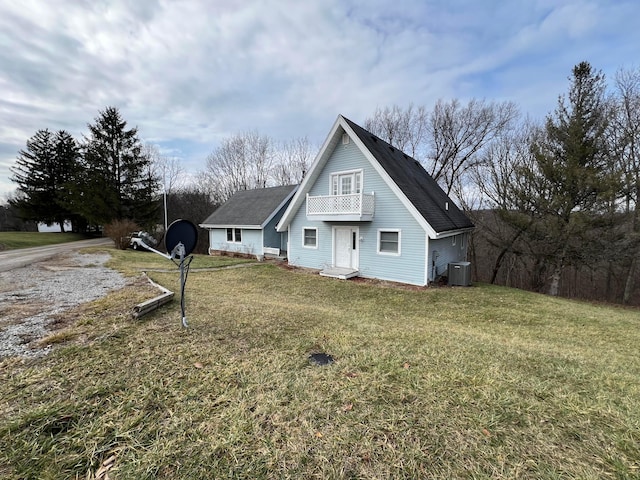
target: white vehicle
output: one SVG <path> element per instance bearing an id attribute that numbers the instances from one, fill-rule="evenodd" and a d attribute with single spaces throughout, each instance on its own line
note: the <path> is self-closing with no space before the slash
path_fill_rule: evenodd
<path id="1" fill-rule="evenodd" d="M 129 235 L 130 241 L 129 246 L 135 250 L 147 250 L 146 246 L 155 247 L 157 243 L 156 239 L 148 233 L 143 231 L 133 232 Z"/>

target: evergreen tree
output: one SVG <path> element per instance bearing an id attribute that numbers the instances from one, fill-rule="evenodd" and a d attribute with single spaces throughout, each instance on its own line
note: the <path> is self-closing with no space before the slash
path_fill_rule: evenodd
<path id="1" fill-rule="evenodd" d="M 130 219 L 141 225 L 149 225 L 155 213 L 156 206 L 152 198 L 158 187 L 158 181 L 152 172 L 151 159 L 142 154 L 142 146 L 137 134 L 137 128 L 126 129 L 127 122 L 122 118 L 117 108 L 108 106 L 95 120 L 93 124 L 88 125 L 89 133 L 84 146 L 84 179 L 79 202 L 82 206 L 83 215 L 94 225 L 103 225 L 115 220 Z"/>
<path id="2" fill-rule="evenodd" d="M 56 133 L 55 142 L 55 148 L 57 163 L 59 167 L 59 197 L 57 203 L 59 209 L 65 212 L 65 218 L 70 221 L 74 232 L 81 232 L 86 231 L 86 221 L 79 212 L 78 208 L 73 202 L 73 192 L 81 177 L 82 170 L 80 148 L 77 142 L 68 132 L 61 130 Z"/>
<path id="3" fill-rule="evenodd" d="M 561 96 L 554 114 L 547 117 L 543 135 L 532 144 L 533 162 L 519 169 L 527 188 L 515 193 L 521 197 L 521 202 L 535 220 L 527 234 L 537 243 L 541 258 L 549 274 L 549 295 L 557 295 L 564 266 L 581 263 L 592 242 L 593 229 L 598 226 L 598 213 L 609 204 L 613 176 L 608 162 L 606 132 L 609 116 L 606 100 L 604 74 L 594 71 L 588 62 L 582 62 L 574 67 L 568 98 Z"/>
<path id="4" fill-rule="evenodd" d="M 68 132 L 62 130 L 54 134 L 47 129 L 39 130 L 27 141 L 26 149 L 20 151 L 17 159 L 16 166 L 12 168 L 13 175 L 12 180 L 18 184 L 18 188 L 22 195 L 14 203 L 20 210 L 25 219 L 44 222 L 48 224 L 58 223 L 64 232 L 64 221 L 70 219 L 73 215 L 69 208 L 68 198 L 72 175 L 78 170 L 79 152 L 76 142 Z"/>

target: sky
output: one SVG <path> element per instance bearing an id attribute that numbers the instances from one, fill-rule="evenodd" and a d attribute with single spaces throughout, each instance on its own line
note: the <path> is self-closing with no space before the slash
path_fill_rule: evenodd
<path id="1" fill-rule="evenodd" d="M 227 137 L 252 130 L 280 142 L 306 136 L 313 145 L 321 145 L 339 113 L 362 125 L 378 107 L 424 105 L 429 111 L 438 99 L 514 101 L 523 114 L 539 120 L 556 108 L 558 96 L 567 92 L 572 66 L 587 60 L 611 82 L 617 70 L 640 67 L 640 3 L 636 0 L 143 0 L 0 0 L 0 204 L 16 187 L 10 169 L 29 138 L 41 129 L 66 130 L 80 140 L 102 110 L 116 106 L 129 127 L 137 127 L 140 140 L 157 145 L 162 155 L 178 159 L 186 173 L 194 174 L 205 169 L 205 158 Z"/>

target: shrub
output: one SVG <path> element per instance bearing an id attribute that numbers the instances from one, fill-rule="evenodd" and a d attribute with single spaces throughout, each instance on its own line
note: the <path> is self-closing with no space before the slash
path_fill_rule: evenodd
<path id="1" fill-rule="evenodd" d="M 115 220 L 104 227 L 104 231 L 105 235 L 114 241 L 116 248 L 124 250 L 129 246 L 130 239 L 130 235 L 132 232 L 140 230 L 139 226 L 134 221 L 127 219 Z"/>

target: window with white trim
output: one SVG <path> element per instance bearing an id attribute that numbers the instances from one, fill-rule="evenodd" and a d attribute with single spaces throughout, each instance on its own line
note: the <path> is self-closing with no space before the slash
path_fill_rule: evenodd
<path id="1" fill-rule="evenodd" d="M 240 228 L 227 228 L 226 230 L 226 234 L 227 242 L 232 243 L 241 243 L 242 239 L 241 230 Z"/>
<path id="2" fill-rule="evenodd" d="M 303 228 L 303 248 L 317 248 L 318 240 L 318 235 L 317 228 Z"/>
<path id="3" fill-rule="evenodd" d="M 377 252 L 378 254 L 393 255 L 400 255 L 401 250 L 400 247 L 401 237 L 400 230 L 378 230 Z"/>
<path id="4" fill-rule="evenodd" d="M 340 172 L 331 174 L 331 195 L 341 195 L 358 194 L 362 192 L 362 170 L 356 171 Z"/>

